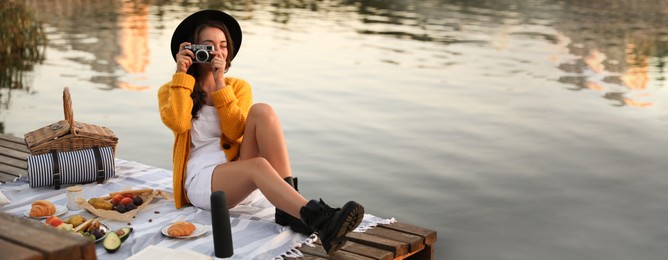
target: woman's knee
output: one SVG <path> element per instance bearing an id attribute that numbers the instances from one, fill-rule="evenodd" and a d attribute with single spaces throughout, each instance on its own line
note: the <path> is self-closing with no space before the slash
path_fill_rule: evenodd
<path id="1" fill-rule="evenodd" d="M 263 157 L 254 157 L 256 158 L 248 159 L 249 163 L 252 165 L 251 167 L 255 173 L 263 175 L 266 174 L 271 174 L 274 170 L 270 163 Z"/>
<path id="2" fill-rule="evenodd" d="M 251 108 L 249 112 L 249 118 L 261 118 L 267 120 L 271 120 L 275 119 L 276 115 L 274 110 L 272 106 L 268 104 L 264 103 L 255 103 Z"/>

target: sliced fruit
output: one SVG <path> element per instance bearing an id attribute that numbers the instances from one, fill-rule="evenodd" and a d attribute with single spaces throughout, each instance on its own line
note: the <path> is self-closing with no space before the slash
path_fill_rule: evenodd
<path id="1" fill-rule="evenodd" d="M 46 219 L 45 224 L 49 225 L 54 219 L 58 219 L 58 217 L 53 215 L 51 216 L 50 216 Z"/>
<path id="2" fill-rule="evenodd" d="M 48 217 L 45 223 L 54 227 L 57 227 L 64 223 L 65 222 L 61 219 L 55 216 Z"/>
<path id="3" fill-rule="evenodd" d="M 55 228 L 66 231 L 73 231 L 73 226 L 70 224 L 62 223 Z"/>
<path id="4" fill-rule="evenodd" d="M 116 231 L 117 234 L 121 240 L 121 242 L 123 242 L 127 239 L 129 235 L 133 230 L 133 228 L 129 227 L 124 227 Z M 112 233 L 114 233 L 113 231 Z"/>
<path id="5" fill-rule="evenodd" d="M 108 253 L 113 253 L 117 251 L 120 247 L 122 242 L 118 236 L 115 232 L 109 232 L 103 241 L 103 246 Z"/>
<path id="6" fill-rule="evenodd" d="M 96 241 L 96 237 L 92 234 L 91 234 L 88 232 L 80 232 L 82 233 L 77 233 L 75 234 L 80 234 L 80 235 L 93 241 Z"/>
<path id="7" fill-rule="evenodd" d="M 95 219 L 89 219 L 83 223 L 82 224 L 77 226 L 74 230 L 74 232 L 87 232 L 88 230 L 88 226 L 89 228 L 94 220 Z"/>

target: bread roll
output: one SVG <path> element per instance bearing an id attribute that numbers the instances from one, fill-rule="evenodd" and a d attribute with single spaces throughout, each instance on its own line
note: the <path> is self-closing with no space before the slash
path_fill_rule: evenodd
<path id="1" fill-rule="evenodd" d="M 169 236 L 176 237 L 187 236 L 191 235 L 194 231 L 195 227 L 192 223 L 183 221 L 180 221 L 173 224 L 168 228 L 168 232 Z"/>
<path id="2" fill-rule="evenodd" d="M 56 210 L 55 206 L 50 201 L 44 200 L 38 200 L 34 202 L 33 201 L 29 216 L 32 217 L 39 217 L 50 216 L 55 214 Z"/>

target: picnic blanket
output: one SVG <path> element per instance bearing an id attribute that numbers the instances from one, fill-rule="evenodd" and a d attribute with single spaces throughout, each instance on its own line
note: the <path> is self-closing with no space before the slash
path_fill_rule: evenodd
<path id="1" fill-rule="evenodd" d="M 130 221 L 122 221 L 99 219 L 102 223 L 107 224 L 112 231 L 127 226 L 133 227 L 133 231 L 117 252 L 111 254 L 106 252 L 100 241 L 96 246 L 97 259 L 125 259 L 152 245 L 176 249 L 187 249 L 214 257 L 213 238 L 211 230 L 211 212 L 189 206 L 176 210 L 172 200 L 158 196 Z M 274 223 L 275 207 L 257 190 L 242 203 L 230 210 L 230 217 L 234 250 L 234 255 L 229 259 L 281 259 L 302 255 L 296 248 L 300 246 L 310 246 L 318 238 L 314 235 L 309 237 L 294 232 L 287 228 Z M 115 159 L 116 177 L 108 180 L 102 184 L 93 183 L 84 185 L 84 199 L 103 196 L 113 192 L 128 189 L 136 189 L 149 188 L 172 192 L 172 174 L 170 170 L 158 168 L 131 161 Z M 29 188 L 28 180 L 20 179 L 16 182 L 0 185 L 0 192 L 11 202 L 1 207 L 0 211 L 21 217 L 30 208 L 33 200 L 46 199 L 57 205 L 66 205 L 65 187 L 55 191 L 53 187 Z M 187 239 L 173 239 L 162 235 L 160 229 L 178 220 L 188 221 L 202 224 L 207 228 L 207 232 L 197 238 Z M 394 219 L 384 219 L 365 213 L 364 221 L 354 232 L 362 232 L 380 223 L 388 224 L 394 222 Z M 88 218 L 94 216 L 85 210 L 69 211 L 59 217 L 63 219 L 79 214 Z"/>

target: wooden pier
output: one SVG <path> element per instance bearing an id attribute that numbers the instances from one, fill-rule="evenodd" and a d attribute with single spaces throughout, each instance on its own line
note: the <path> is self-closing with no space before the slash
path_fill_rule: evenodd
<path id="1" fill-rule="evenodd" d="M 30 154 L 23 138 L 2 134 L 0 134 L 0 183 L 12 182 L 21 176 L 27 176 L 27 158 Z"/>
<path id="2" fill-rule="evenodd" d="M 347 235 L 348 241 L 340 250 L 331 255 L 326 254 L 322 245 L 317 242 L 315 247 L 303 246 L 299 249 L 304 255 L 303 259 L 352 259 L 369 260 L 374 259 L 379 260 L 402 259 L 434 259 L 434 244 L 437 239 L 436 231 L 403 223 L 397 222 L 390 224 L 377 226 L 363 233 L 351 233 Z M 8 135 L 0 134 L 0 183 L 11 182 L 22 176 L 27 176 L 27 158 L 30 154 L 22 138 Z"/>

